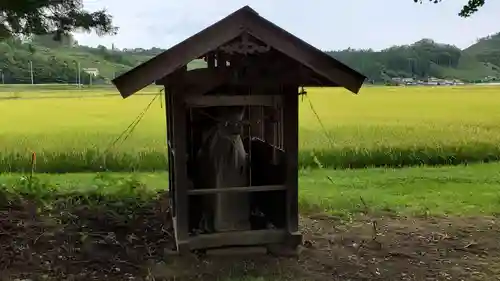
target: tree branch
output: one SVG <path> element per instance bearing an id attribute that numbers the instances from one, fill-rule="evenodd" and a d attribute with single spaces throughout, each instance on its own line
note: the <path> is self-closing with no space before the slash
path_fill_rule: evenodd
<path id="1" fill-rule="evenodd" d="M 462 9 L 459 13 L 458 15 L 465 18 L 469 17 L 473 14 L 477 12 L 480 8 L 484 6 L 486 0 L 468 0 L 467 4 L 464 5 Z M 429 2 L 431 2 L 435 4 L 439 3 L 443 0 L 429 0 Z M 423 3 L 423 0 L 414 0 L 415 3 Z"/>
<path id="2" fill-rule="evenodd" d="M 53 34 L 57 40 L 60 40 L 61 36 L 75 30 L 80 30 L 88 32 L 94 31 L 100 36 L 108 34 L 116 34 L 118 29 L 112 23 L 112 17 L 105 10 L 101 10 L 94 12 L 85 11 L 81 0 L 17 0 L 15 1 L 3 1 L 0 4 L 0 39 L 10 37 L 14 35 L 38 35 Z"/>

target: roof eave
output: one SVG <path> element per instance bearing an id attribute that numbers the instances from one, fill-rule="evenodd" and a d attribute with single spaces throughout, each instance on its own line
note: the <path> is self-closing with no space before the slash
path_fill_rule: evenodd
<path id="1" fill-rule="evenodd" d="M 240 10 L 212 25 L 156 56 L 138 66 L 115 78 L 112 82 L 118 90 L 123 98 L 127 98 L 133 94 L 160 79 L 170 74 L 181 67 L 187 65 L 190 61 L 203 55 L 215 49 L 221 45 L 230 41 L 239 36 L 243 31 L 241 17 L 239 16 Z M 251 14 L 256 13 L 249 7 L 242 10 Z M 185 48 L 190 45 L 192 48 Z"/>
<path id="2" fill-rule="evenodd" d="M 294 59 L 299 59 L 298 61 L 333 83 L 343 87 L 355 94 L 359 93 L 359 91 L 366 78 L 366 76 L 353 69 L 313 46 L 264 18 L 252 13 L 246 13 L 245 28 L 247 32 L 279 51 Z M 273 27 L 272 31 L 261 25 L 264 23 Z M 296 42 L 307 48 L 307 52 L 297 46 Z M 307 58 L 302 60 L 299 58 Z"/>

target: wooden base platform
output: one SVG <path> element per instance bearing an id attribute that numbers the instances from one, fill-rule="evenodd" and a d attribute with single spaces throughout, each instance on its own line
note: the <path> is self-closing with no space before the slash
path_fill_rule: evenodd
<path id="1" fill-rule="evenodd" d="M 282 245 L 287 248 L 294 249 L 302 243 L 302 235 L 299 233 L 291 233 L 283 229 L 275 229 L 271 230 L 256 230 L 231 232 L 208 234 L 202 234 L 190 237 L 184 240 L 177 240 L 177 247 L 179 254 L 187 253 L 195 250 L 224 248 L 229 247 L 261 246 L 274 245 Z"/>

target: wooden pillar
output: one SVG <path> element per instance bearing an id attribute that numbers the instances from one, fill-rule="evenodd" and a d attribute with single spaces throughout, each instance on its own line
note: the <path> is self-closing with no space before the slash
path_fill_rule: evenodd
<path id="1" fill-rule="evenodd" d="M 227 68 L 227 60 L 225 52 L 219 51 L 217 52 L 216 53 L 217 67 L 220 68 Z"/>
<path id="2" fill-rule="evenodd" d="M 286 153 L 286 179 L 285 183 L 287 196 L 286 199 L 287 229 L 292 235 L 298 231 L 298 103 L 299 99 L 298 94 L 298 86 L 287 86 L 282 89 L 283 99 L 283 117 L 284 149 Z"/>
<path id="3" fill-rule="evenodd" d="M 174 218 L 176 216 L 176 212 L 175 207 L 176 203 L 175 196 L 175 181 L 173 149 L 173 122 L 172 101 L 172 96 L 170 92 L 165 87 L 165 104 L 166 116 L 167 138 L 168 164 L 168 175 L 169 173 L 168 186 L 170 203 L 172 207 L 171 214 Z"/>
<path id="4" fill-rule="evenodd" d="M 175 202 L 176 214 L 174 222 L 176 238 L 178 249 L 181 253 L 187 251 L 188 228 L 189 222 L 188 209 L 188 189 L 187 166 L 186 132 L 186 107 L 182 98 L 182 93 L 173 88 L 170 89 L 171 102 L 172 120 L 171 125 L 173 130 L 172 133 L 174 149 L 174 163 L 175 195 Z"/>
<path id="5" fill-rule="evenodd" d="M 207 67 L 210 68 L 215 68 L 215 54 L 213 52 L 209 52 L 206 57 L 207 59 Z"/>

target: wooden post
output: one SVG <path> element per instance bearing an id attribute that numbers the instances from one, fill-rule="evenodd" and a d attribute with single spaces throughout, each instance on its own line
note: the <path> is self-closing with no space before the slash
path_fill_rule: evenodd
<path id="1" fill-rule="evenodd" d="M 182 98 L 182 94 L 174 88 L 170 93 L 172 100 L 172 107 L 171 107 L 173 119 L 172 124 L 173 130 L 174 157 L 175 191 L 176 213 L 175 222 L 176 238 L 179 252 L 182 253 L 188 251 L 188 228 L 189 222 L 188 209 L 188 189 L 187 166 L 186 132 L 186 109 Z"/>
<path id="2" fill-rule="evenodd" d="M 211 69 L 214 68 L 215 68 L 215 56 L 214 52 L 209 52 L 206 57 L 207 57 L 207 67 Z"/>
<path id="3" fill-rule="evenodd" d="M 173 122 L 172 101 L 172 96 L 170 91 L 165 87 L 165 105 L 166 115 L 167 139 L 168 163 L 168 169 L 169 177 L 168 181 L 169 187 L 168 186 L 171 208 L 172 206 L 171 213 L 172 217 L 176 217 L 176 210 L 175 205 L 176 207 L 175 192 L 175 171 L 173 151 Z"/>
<path id="4" fill-rule="evenodd" d="M 298 87 L 287 86 L 283 88 L 283 110 L 284 149 L 286 153 L 286 180 L 285 184 L 287 188 L 286 204 L 287 208 L 286 212 L 287 216 L 287 227 L 290 234 L 295 234 L 298 230 L 298 98 Z"/>

